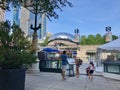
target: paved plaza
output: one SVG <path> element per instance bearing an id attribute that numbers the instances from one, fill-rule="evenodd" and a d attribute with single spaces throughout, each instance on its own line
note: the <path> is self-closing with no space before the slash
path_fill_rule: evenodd
<path id="1" fill-rule="evenodd" d="M 120 90 L 120 81 L 115 80 L 106 78 L 99 76 L 94 76 L 94 80 L 93 81 L 89 81 L 86 75 L 80 75 L 80 78 L 72 77 L 67 77 L 67 79 L 63 81 L 62 79 L 61 81 L 61 75 L 57 73 L 56 75 L 56 73 L 52 73 L 40 72 L 41 73 L 31 74 L 27 74 L 26 77 L 26 87 L 25 85 L 26 89 L 24 90 Z"/>
<path id="2" fill-rule="evenodd" d="M 27 73 L 26 75 L 25 90 L 120 90 L 120 81 L 107 78 L 102 77 L 99 71 L 99 73 L 98 75 L 96 71 L 95 74 L 93 81 L 89 81 L 87 76 L 85 74 L 85 70 L 84 70 L 86 66 L 84 65 L 80 68 L 81 70 L 81 74 L 79 78 L 74 77 L 70 77 L 66 76 L 67 79 L 66 80 L 62 80 L 61 78 L 61 74 L 59 73 L 54 73 L 42 72 L 30 74 Z"/>

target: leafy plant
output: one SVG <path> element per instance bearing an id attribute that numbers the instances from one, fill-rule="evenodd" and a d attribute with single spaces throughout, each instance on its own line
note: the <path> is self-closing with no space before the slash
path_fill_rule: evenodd
<path id="1" fill-rule="evenodd" d="M 62 8 L 67 7 L 65 6 L 73 7 L 72 3 L 70 2 L 68 1 L 70 0 L 0 0 L 0 8 L 3 8 L 1 9 L 10 11 L 10 5 L 14 6 L 19 5 L 21 5 L 29 10 L 33 13 L 46 13 L 46 15 L 50 20 L 50 17 L 55 17 L 53 18 L 58 19 L 59 15 L 58 16 L 57 10 L 63 11 L 62 10 Z M 32 7 L 32 11 L 31 9 Z"/>
<path id="2" fill-rule="evenodd" d="M 24 36 L 24 32 L 16 25 L 14 23 L 12 27 L 9 21 L 5 21 L 7 22 L 0 23 L 0 67 L 3 69 L 7 68 L 8 69 L 14 68 L 12 69 L 18 68 L 22 68 L 22 67 L 27 65 L 31 65 L 31 64 L 36 62 L 36 55 L 34 50 L 32 49 L 30 41 Z M 12 34 L 11 32 L 12 29 Z"/>

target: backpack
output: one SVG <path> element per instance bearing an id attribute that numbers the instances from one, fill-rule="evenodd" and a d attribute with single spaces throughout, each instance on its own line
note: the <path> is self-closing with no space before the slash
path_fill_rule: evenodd
<path id="1" fill-rule="evenodd" d="M 83 61 L 84 60 L 79 59 L 79 65 L 82 65 Z"/>

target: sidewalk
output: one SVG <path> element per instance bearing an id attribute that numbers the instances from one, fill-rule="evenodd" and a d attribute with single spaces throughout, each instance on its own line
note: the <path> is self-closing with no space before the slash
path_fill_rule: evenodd
<path id="1" fill-rule="evenodd" d="M 100 74 L 101 74 L 101 72 L 97 72 L 103 70 L 99 67 L 98 67 L 95 69 L 99 71 L 97 71 L 94 73 L 94 77 L 93 81 L 89 81 L 87 76 L 85 75 L 86 73 L 85 68 L 87 67 L 88 63 L 83 63 L 83 65 L 81 65 L 80 70 L 80 78 L 76 78 L 74 75 L 74 77 L 70 77 L 66 76 L 67 80 L 62 81 L 61 74 L 59 73 L 53 73 L 41 72 L 33 74 L 26 74 L 25 90 L 120 90 L 120 81 L 115 80 L 102 77 Z"/>
<path id="2" fill-rule="evenodd" d="M 53 73 L 39 72 L 41 73 L 31 74 L 27 74 L 26 77 L 25 90 L 120 90 L 120 81 L 113 80 L 111 79 L 105 78 L 98 76 L 94 76 L 94 77 L 93 81 L 89 81 L 87 76 L 85 75 L 80 75 L 80 78 L 72 77 L 67 77 L 66 76 L 67 80 L 61 80 L 61 74 L 57 73 Z"/>
<path id="3" fill-rule="evenodd" d="M 84 62 L 80 67 L 80 73 L 84 75 L 86 74 L 86 68 L 88 67 L 89 63 L 88 62 Z M 94 75 L 97 75 L 101 76 L 103 71 L 103 67 L 102 66 L 100 67 L 95 67 Z M 75 69 L 75 68 L 74 67 L 74 69 Z"/>

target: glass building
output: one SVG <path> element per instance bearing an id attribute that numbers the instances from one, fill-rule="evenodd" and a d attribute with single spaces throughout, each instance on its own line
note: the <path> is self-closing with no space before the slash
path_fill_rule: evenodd
<path id="1" fill-rule="evenodd" d="M 20 6 L 17 5 L 13 7 L 13 22 L 17 25 L 21 24 L 20 23 L 19 16 L 20 9 Z"/>
<path id="2" fill-rule="evenodd" d="M 20 24 L 20 25 L 22 29 L 25 33 L 25 34 L 31 38 L 32 38 L 32 35 L 34 31 L 29 27 L 31 26 L 32 24 L 34 28 L 35 20 L 35 15 L 26 9 L 27 8 L 22 7 L 21 9 Z M 46 38 L 46 18 L 45 14 L 40 15 L 42 14 L 38 14 L 37 17 L 37 25 L 38 27 L 41 22 L 41 29 L 37 30 L 38 40 L 42 40 L 45 36 Z"/>
<path id="3" fill-rule="evenodd" d="M 44 39 L 46 36 L 46 14 L 44 12 L 41 17 L 41 39 Z"/>
<path id="4" fill-rule="evenodd" d="M 26 36 L 32 37 L 32 32 L 30 35 L 30 13 L 26 8 L 22 7 L 21 8 L 20 21 L 20 27 L 24 32 Z"/>

